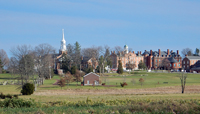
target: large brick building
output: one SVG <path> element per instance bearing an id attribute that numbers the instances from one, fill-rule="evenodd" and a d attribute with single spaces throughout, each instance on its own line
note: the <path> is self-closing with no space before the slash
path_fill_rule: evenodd
<path id="1" fill-rule="evenodd" d="M 94 69 L 96 69 L 98 65 L 98 60 L 97 62 L 96 58 L 86 57 L 81 57 L 81 65 L 82 69 L 92 67 Z"/>
<path id="2" fill-rule="evenodd" d="M 190 72 L 190 70 L 195 71 L 195 68 L 196 70 L 198 66 L 199 68 L 199 62 L 197 61 L 200 61 L 200 56 L 188 56 L 186 55 L 182 62 L 183 69 L 187 71 L 188 72 Z"/>
<path id="3" fill-rule="evenodd" d="M 158 51 L 151 51 L 153 50 L 148 51 L 144 50 L 146 51 L 143 53 L 144 58 L 144 62 L 146 65 L 148 69 L 172 69 L 177 70 L 182 68 L 182 59 L 180 55 L 178 49 L 177 52 L 169 51 L 169 49 L 166 50 L 168 51 L 161 51 L 159 48 Z"/>
<path id="4" fill-rule="evenodd" d="M 110 55 L 112 62 L 112 66 L 111 68 L 117 69 L 118 67 L 118 60 L 121 60 L 123 69 L 127 69 L 127 66 L 130 64 L 134 64 L 135 66 L 134 70 L 135 69 L 138 69 L 138 65 L 141 60 L 142 62 L 144 58 L 141 53 L 141 52 L 138 51 L 138 53 L 136 53 L 133 51 L 134 52 L 128 51 L 128 47 L 126 44 L 124 47 L 124 51 L 119 52 L 111 51 L 111 55 Z"/>

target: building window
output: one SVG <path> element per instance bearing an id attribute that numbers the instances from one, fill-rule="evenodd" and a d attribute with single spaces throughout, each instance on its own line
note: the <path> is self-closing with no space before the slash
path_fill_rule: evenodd
<path id="1" fill-rule="evenodd" d="M 180 63 L 179 66 L 180 68 Z"/>
<path id="2" fill-rule="evenodd" d="M 175 68 L 176 64 L 174 64 L 174 66 Z"/>
<path id="3" fill-rule="evenodd" d="M 155 66 L 157 67 L 157 63 Z"/>
<path id="4" fill-rule="evenodd" d="M 189 65 L 187 65 L 187 68 L 189 68 Z"/>
<path id="5" fill-rule="evenodd" d="M 156 61 L 157 63 L 157 60 Z"/>
<path id="6" fill-rule="evenodd" d="M 172 66 L 170 63 L 170 68 Z"/>
<path id="7" fill-rule="evenodd" d="M 189 61 L 187 61 L 187 64 L 189 64 Z"/>
<path id="8" fill-rule="evenodd" d="M 185 68 L 185 66 L 182 67 Z"/>
<path id="9" fill-rule="evenodd" d="M 89 80 L 87 80 L 87 84 L 89 84 Z"/>
<path id="10" fill-rule="evenodd" d="M 185 61 L 183 61 L 183 64 L 185 64 Z"/>
<path id="11" fill-rule="evenodd" d="M 159 61 L 160 63 L 160 58 Z"/>
<path id="12" fill-rule="evenodd" d="M 180 63 L 180 58 L 179 61 Z"/>

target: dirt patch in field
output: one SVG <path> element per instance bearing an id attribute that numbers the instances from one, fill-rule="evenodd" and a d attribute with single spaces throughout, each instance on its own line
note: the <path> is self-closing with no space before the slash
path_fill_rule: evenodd
<path id="1" fill-rule="evenodd" d="M 181 93 L 181 87 L 171 86 L 173 87 L 161 87 L 155 88 L 137 89 L 112 89 L 107 88 L 109 89 L 75 89 L 57 90 L 41 90 L 34 93 L 36 95 L 109 95 L 116 94 L 114 95 L 121 94 L 172 94 Z M 200 93 L 200 86 L 186 86 L 185 91 L 185 93 Z"/>

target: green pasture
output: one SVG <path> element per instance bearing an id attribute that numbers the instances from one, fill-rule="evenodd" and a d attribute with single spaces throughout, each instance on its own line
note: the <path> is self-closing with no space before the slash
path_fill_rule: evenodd
<path id="1" fill-rule="evenodd" d="M 107 73 L 100 77 L 101 83 L 106 83 L 106 86 L 81 86 L 81 82 L 73 82 L 68 85 L 67 83 L 65 87 L 62 88 L 65 89 L 75 89 L 79 88 L 84 89 L 97 89 L 95 88 L 102 89 L 109 88 L 122 89 L 122 88 L 120 85 L 120 83 L 126 82 L 128 85 L 124 87 L 123 88 L 130 89 L 152 88 L 160 87 L 179 86 L 180 86 L 180 73 L 149 73 L 142 71 L 138 71 L 130 74 L 129 73 L 125 73 L 121 75 L 114 73 Z M 60 79 L 61 78 L 57 75 L 55 75 L 52 79 L 46 80 L 45 79 L 44 85 L 40 85 L 40 86 L 36 88 L 39 90 L 50 90 L 62 89 L 57 85 L 53 85 L 56 81 Z M 189 85 L 200 85 L 200 74 L 192 74 L 188 73 L 187 75 L 186 86 Z M 12 80 L 15 80 L 16 77 L 12 76 L 9 74 L 0 74 L 0 82 Z M 5 85 L 7 86 L 0 85 L 0 88 L 3 88 L 9 92 L 13 92 L 14 90 L 10 89 L 13 87 L 14 88 L 18 87 L 15 85 Z M 144 79 L 144 81 L 142 85 L 141 84 L 139 81 L 140 77 Z M 0 89 L 3 90 L 5 90 L 4 89 Z M 8 89 L 5 88 L 10 88 Z M 134 80 L 134 84 L 133 82 Z"/>

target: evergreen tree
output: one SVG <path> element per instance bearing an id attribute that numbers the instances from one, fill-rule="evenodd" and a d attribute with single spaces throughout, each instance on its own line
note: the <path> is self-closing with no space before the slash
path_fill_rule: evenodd
<path id="1" fill-rule="evenodd" d="M 196 48 L 194 56 L 199 56 L 199 50 L 200 49 Z"/>
<path id="2" fill-rule="evenodd" d="M 118 68 L 117 73 L 119 74 L 123 74 L 123 70 L 121 60 L 118 60 Z"/>
<path id="3" fill-rule="evenodd" d="M 73 61 L 76 66 L 79 66 L 81 63 L 81 55 L 80 50 L 81 52 L 81 47 L 79 43 L 76 41 L 74 48 L 74 52 Z"/>
<path id="4" fill-rule="evenodd" d="M 93 72 L 93 67 L 89 67 L 87 73 Z"/>
<path id="5" fill-rule="evenodd" d="M 74 65 L 71 69 L 71 74 L 76 74 L 77 67 L 75 66 Z"/>
<path id="6" fill-rule="evenodd" d="M 66 73 L 71 70 L 70 66 L 71 62 L 71 59 L 65 54 L 63 54 L 63 55 L 62 59 L 63 57 L 62 62 L 62 67 L 61 68 L 63 69 L 64 73 Z"/>
<path id="7" fill-rule="evenodd" d="M 144 62 L 140 61 L 139 65 L 138 63 L 138 68 L 141 69 L 146 69 L 147 68 Z"/>

